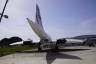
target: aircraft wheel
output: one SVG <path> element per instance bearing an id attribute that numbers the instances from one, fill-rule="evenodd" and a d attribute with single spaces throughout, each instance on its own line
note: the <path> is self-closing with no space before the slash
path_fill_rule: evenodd
<path id="1" fill-rule="evenodd" d="M 58 50 L 59 49 L 58 46 L 55 46 L 55 50 Z"/>
<path id="2" fill-rule="evenodd" d="M 41 51 L 42 50 L 41 47 L 38 47 L 38 51 Z"/>

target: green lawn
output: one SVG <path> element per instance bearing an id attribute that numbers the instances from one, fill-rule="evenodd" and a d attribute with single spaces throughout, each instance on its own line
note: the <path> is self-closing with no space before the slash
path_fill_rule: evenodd
<path id="1" fill-rule="evenodd" d="M 18 47 L 0 47 L 0 57 L 10 54 L 21 51 L 28 50 L 36 49 L 37 47 L 24 46 L 20 46 Z M 55 48 L 53 47 L 42 47 L 45 48 Z M 60 48 L 60 47 L 59 46 L 59 48 Z"/>
<path id="2" fill-rule="evenodd" d="M 4 47 L 0 48 L 0 57 L 3 56 L 14 53 L 18 51 L 22 51 L 26 50 L 35 49 L 37 47 L 30 47 L 26 46 L 22 46 L 20 47 Z"/>

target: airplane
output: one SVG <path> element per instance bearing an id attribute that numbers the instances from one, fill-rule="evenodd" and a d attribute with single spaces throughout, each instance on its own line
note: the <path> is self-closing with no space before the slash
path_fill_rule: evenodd
<path id="1" fill-rule="evenodd" d="M 38 50 L 41 50 L 41 46 L 40 48 L 41 44 L 47 43 L 51 43 L 49 44 L 53 43 L 51 38 L 45 31 L 42 24 L 42 19 L 41 19 L 39 6 L 36 4 L 36 19 L 34 23 L 31 19 L 27 18 L 26 18 L 29 24 L 32 29 L 37 35 L 40 39 Z"/>
<path id="2" fill-rule="evenodd" d="M 77 42 L 75 43 L 80 42 L 82 41 L 77 40 L 79 41 L 71 39 L 72 41 L 66 39 L 70 39 L 68 38 L 63 38 L 61 39 L 61 38 L 56 41 L 52 41 L 51 37 L 46 33 L 43 27 L 42 23 L 42 19 L 41 19 L 39 6 L 36 4 L 36 18 L 35 22 L 34 22 L 28 18 L 26 18 L 31 28 L 37 35 L 40 39 L 40 41 L 38 44 L 36 41 L 36 45 L 38 45 L 38 51 L 43 50 L 40 48 L 44 46 L 47 47 L 55 47 L 55 49 L 58 49 L 59 46 L 67 46 L 71 45 L 72 47 L 71 43 L 72 45 L 72 42 Z M 11 46 L 14 45 L 12 46 L 19 45 L 23 45 L 23 41 L 21 42 L 17 42 L 10 44 Z M 64 39 L 68 40 L 67 41 L 65 44 Z M 58 40 L 62 40 L 59 42 L 57 42 Z M 59 44 L 57 43 L 62 43 L 63 41 L 63 44 Z M 34 41 L 34 43 L 35 43 L 35 42 Z"/>
<path id="3" fill-rule="evenodd" d="M 63 42 L 64 43 L 59 45 L 58 42 L 55 41 L 53 42 L 51 38 L 45 31 L 42 24 L 42 19 L 41 20 L 40 9 L 39 9 L 39 6 L 36 4 L 36 19 L 34 23 L 31 19 L 28 18 L 26 18 L 31 28 L 37 35 L 40 38 L 40 41 L 38 46 L 38 51 L 43 50 L 41 49 L 41 46 L 55 46 L 55 49 L 58 49 L 58 46 L 65 46 L 65 45 L 70 45 L 70 43 L 67 43 L 65 44 L 65 42 Z M 81 42 L 79 40 L 75 42 Z M 64 41 L 64 39 L 60 39 L 61 40 Z M 59 40 L 59 39 L 58 39 Z M 67 39 L 66 40 L 67 40 Z M 72 41 L 71 42 L 72 42 Z"/>

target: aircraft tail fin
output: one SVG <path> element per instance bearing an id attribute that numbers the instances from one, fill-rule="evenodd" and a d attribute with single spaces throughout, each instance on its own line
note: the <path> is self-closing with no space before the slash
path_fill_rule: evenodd
<path id="1" fill-rule="evenodd" d="M 42 19 L 41 18 L 39 6 L 36 4 L 36 18 L 35 23 L 37 24 L 41 27 L 42 27 L 43 30 Z"/>

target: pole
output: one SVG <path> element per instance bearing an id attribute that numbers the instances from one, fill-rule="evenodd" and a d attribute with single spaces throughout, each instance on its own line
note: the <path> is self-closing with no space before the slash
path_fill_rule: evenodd
<path id="1" fill-rule="evenodd" d="M 6 0 L 6 2 L 4 6 L 3 10 L 1 14 L 0 21 L 1 22 L 5 9 L 8 2 L 8 0 Z"/>

